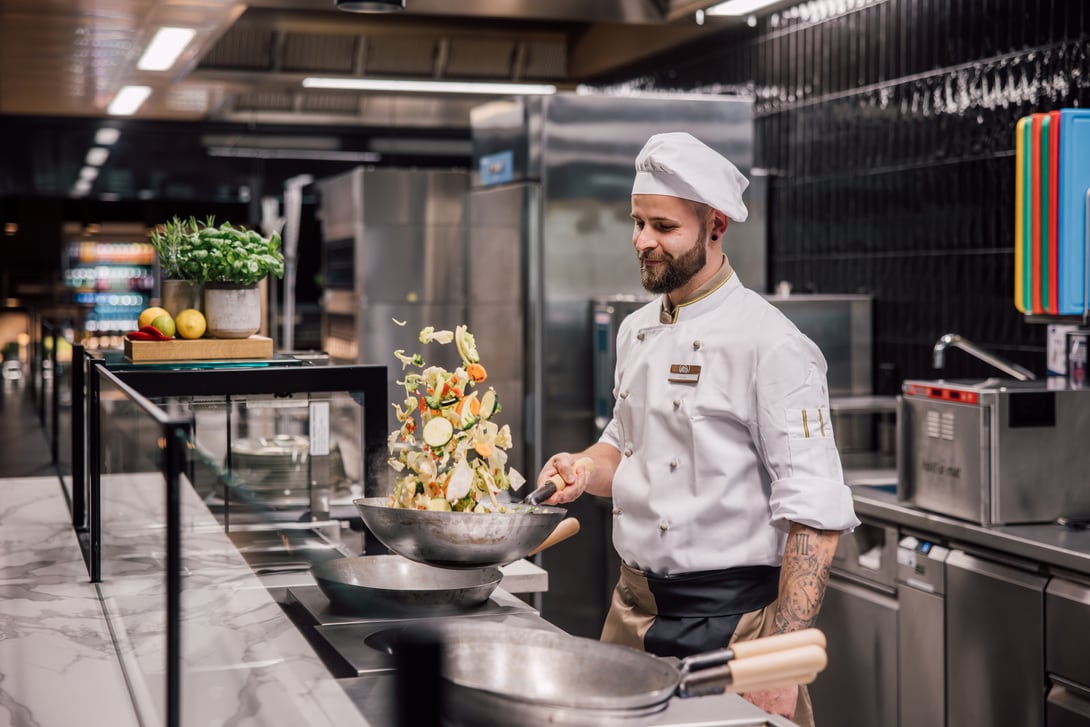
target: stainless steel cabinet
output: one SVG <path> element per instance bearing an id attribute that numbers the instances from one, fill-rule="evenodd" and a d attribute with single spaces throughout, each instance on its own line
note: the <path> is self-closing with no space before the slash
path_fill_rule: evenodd
<path id="1" fill-rule="evenodd" d="M 817 724 L 841 727 L 896 727 L 898 712 L 898 605 L 894 583 L 897 534 L 896 529 L 863 524 L 853 532 L 842 536 L 835 558 L 823 606 L 816 625 L 827 634 L 829 664 L 810 688 Z"/>
<path id="2" fill-rule="evenodd" d="M 1054 577 L 1049 583 L 1045 595 L 1045 665 L 1051 681 L 1046 704 L 1046 724 L 1050 727 L 1090 727 L 1090 628 L 1090 586 Z"/>
<path id="3" fill-rule="evenodd" d="M 947 725 L 1017 725 L 1021 727 L 1040 727 L 1044 724 L 1045 700 L 1045 671 L 1042 645 L 1044 638 L 1044 591 L 1047 579 L 1027 564 L 993 562 L 954 549 L 946 561 L 946 623 Z"/>
<path id="4" fill-rule="evenodd" d="M 897 576 L 899 609 L 898 652 L 899 696 L 899 727 L 941 727 L 945 724 L 946 690 L 944 662 L 945 622 L 944 618 L 945 562 L 949 554 L 948 549 L 929 540 L 907 535 L 899 544 L 897 561 Z"/>

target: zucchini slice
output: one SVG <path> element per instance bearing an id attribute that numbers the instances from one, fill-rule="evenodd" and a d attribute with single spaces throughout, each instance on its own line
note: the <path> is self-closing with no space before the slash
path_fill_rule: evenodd
<path id="1" fill-rule="evenodd" d="M 499 404 L 494 388 L 489 388 L 481 398 L 481 403 L 479 413 L 480 418 L 486 420 L 499 411 Z"/>
<path id="2" fill-rule="evenodd" d="M 454 428 L 450 421 L 442 417 L 434 417 L 427 422 L 424 426 L 422 434 L 423 440 L 429 447 L 436 448 L 440 448 L 447 444 L 453 436 Z"/>

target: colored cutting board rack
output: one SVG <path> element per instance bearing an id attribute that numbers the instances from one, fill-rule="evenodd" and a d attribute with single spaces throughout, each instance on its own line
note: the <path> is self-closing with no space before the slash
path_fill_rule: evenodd
<path id="1" fill-rule="evenodd" d="M 1015 265 L 1014 302 L 1017 309 L 1027 315 L 1056 316 L 1081 316 L 1086 322 L 1090 305 L 1090 183 L 1090 109 L 1061 109 L 1031 114 L 1018 121 L 1015 136 Z"/>

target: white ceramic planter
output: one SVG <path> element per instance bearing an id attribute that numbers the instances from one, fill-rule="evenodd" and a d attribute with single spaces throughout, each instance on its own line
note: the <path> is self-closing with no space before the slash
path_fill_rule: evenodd
<path id="1" fill-rule="evenodd" d="M 199 309 L 201 302 L 201 292 L 200 285 L 190 281 L 174 279 L 162 279 L 160 283 L 161 305 L 172 317 L 176 317 L 180 311 L 192 308 Z"/>
<path id="2" fill-rule="evenodd" d="M 207 335 L 216 338 L 246 338 L 258 332 L 261 326 L 261 292 L 257 284 L 250 286 L 243 286 L 227 283 L 205 283 L 203 295 L 203 310 L 207 323 Z"/>

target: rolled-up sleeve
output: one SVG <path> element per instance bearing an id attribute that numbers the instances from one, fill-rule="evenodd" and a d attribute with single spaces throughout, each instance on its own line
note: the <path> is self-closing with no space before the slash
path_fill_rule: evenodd
<path id="1" fill-rule="evenodd" d="M 845 483 L 830 416 L 827 386 L 827 366 L 819 349 L 804 335 L 793 333 L 764 352 L 758 360 L 756 379 L 757 409 L 757 437 L 764 462 L 771 478 L 770 504 L 772 524 L 786 531 L 793 522 L 824 530 L 850 530 L 859 525 L 854 509 L 850 489 Z"/>

